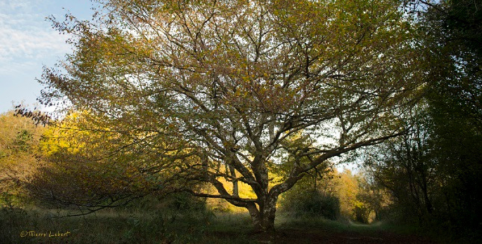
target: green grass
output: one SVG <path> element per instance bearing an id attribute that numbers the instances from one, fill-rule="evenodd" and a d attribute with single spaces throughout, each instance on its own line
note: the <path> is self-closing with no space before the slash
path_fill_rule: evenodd
<path id="1" fill-rule="evenodd" d="M 281 214 L 278 218 L 277 224 L 279 229 L 286 229 L 297 228 L 301 229 L 305 228 L 312 229 L 320 229 L 337 233 L 348 232 L 352 232 L 363 233 L 368 232 L 379 231 L 381 227 L 381 223 L 380 222 L 367 225 L 368 224 L 358 224 L 351 221 L 342 219 L 340 220 L 331 220 L 320 218 L 302 217 L 296 218 L 292 218 L 288 216 Z"/>
<path id="2" fill-rule="evenodd" d="M 209 244 L 276 243 L 315 243 L 319 240 L 326 240 L 336 243 L 351 239 L 358 240 L 387 239 L 387 233 L 398 233 L 395 238 L 411 235 L 413 231 L 404 227 L 387 224 L 381 222 L 368 225 L 354 223 L 346 220 L 336 221 L 319 218 L 293 218 L 284 213 L 279 213 L 276 220 L 277 231 L 275 235 L 256 234 L 252 230 L 251 221 L 248 213 L 228 213 L 196 212 L 192 211 L 176 212 L 165 210 L 148 211 L 136 210 L 118 210 L 102 211 L 95 214 L 79 217 L 58 218 L 70 212 L 63 210 L 46 210 L 33 208 L 28 210 L 4 208 L 0 210 L 0 243 L 69 243 L 73 244 L 88 243 L 147 243 L 204 243 Z M 19 236 L 26 231 L 33 231 L 38 234 L 46 234 L 47 236 Z M 68 233 L 66 237 L 48 237 L 49 233 Z"/>
<path id="3" fill-rule="evenodd" d="M 213 243 L 255 243 L 248 237 L 251 228 L 248 216 L 240 214 L 220 214 L 216 216 L 211 213 L 174 213 L 170 211 L 153 211 L 149 212 L 131 211 L 104 211 L 81 217 L 58 217 L 68 214 L 68 211 L 58 211 L 35 209 L 24 210 L 20 209 L 0 209 L 0 240 L 4 243 L 114 243 Z M 67 233 L 67 236 L 60 237 L 56 236 L 50 236 L 58 233 Z M 237 238 L 232 238 L 233 234 Z"/>

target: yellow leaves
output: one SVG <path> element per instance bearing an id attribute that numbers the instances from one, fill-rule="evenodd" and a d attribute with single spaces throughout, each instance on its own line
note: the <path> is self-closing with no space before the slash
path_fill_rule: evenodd
<path id="1" fill-rule="evenodd" d="M 61 150 L 65 150 L 71 153 L 75 154 L 79 153 L 82 149 L 86 147 L 86 143 L 82 141 L 82 137 L 88 137 L 90 133 L 78 127 L 82 122 L 82 113 L 72 113 L 65 118 L 63 122 L 56 126 L 52 126 L 47 129 L 43 135 L 43 139 L 40 143 L 40 152 L 45 156 L 50 156 L 60 151 Z"/>
<path id="2" fill-rule="evenodd" d="M 26 191 L 23 184 L 18 184 L 18 182 L 28 182 L 37 170 L 39 163 L 34 152 L 37 150 L 40 136 L 42 132 L 45 128 L 41 126 L 37 127 L 31 119 L 19 116 L 14 116 L 12 111 L 0 115 L 0 193 L 4 192 L 10 194 L 17 199 L 21 199 L 25 197 Z"/>

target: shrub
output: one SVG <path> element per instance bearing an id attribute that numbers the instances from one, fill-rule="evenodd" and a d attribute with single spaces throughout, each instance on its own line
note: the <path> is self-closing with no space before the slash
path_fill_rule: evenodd
<path id="1" fill-rule="evenodd" d="M 340 214 L 340 204 L 339 200 L 336 196 L 322 192 L 318 190 L 307 190 L 303 191 L 293 191 L 286 195 L 282 202 L 282 210 L 293 213 L 297 216 L 301 216 L 306 215 L 323 217 L 329 219 L 334 220 L 338 218 Z"/>

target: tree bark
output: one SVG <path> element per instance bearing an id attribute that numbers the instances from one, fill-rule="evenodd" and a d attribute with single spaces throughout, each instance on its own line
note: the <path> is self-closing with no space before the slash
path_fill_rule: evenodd
<path id="1" fill-rule="evenodd" d="M 276 207 L 276 203 L 279 196 L 268 195 L 263 201 L 261 201 L 257 204 L 251 204 L 247 207 L 249 211 L 253 224 L 255 232 L 275 232 L 275 227 L 274 223 L 275 221 Z"/>

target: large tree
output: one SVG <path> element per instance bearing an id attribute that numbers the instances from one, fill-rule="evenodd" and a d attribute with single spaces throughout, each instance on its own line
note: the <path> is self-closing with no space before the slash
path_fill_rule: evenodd
<path id="1" fill-rule="evenodd" d="M 103 132 L 114 134 L 124 144 L 114 152 L 140 155 L 131 157 L 140 172 L 163 175 L 159 179 L 159 190 L 186 190 L 197 196 L 222 198 L 234 205 L 248 209 L 256 229 L 263 231 L 273 230 L 277 200 L 280 194 L 290 189 L 309 171 L 321 167 L 330 159 L 365 146 L 376 144 L 402 133 L 404 129 L 398 122 L 406 106 L 411 104 L 421 90 L 416 37 L 412 22 L 400 12 L 396 0 L 339 0 L 335 1 L 283 0 L 256 0 L 144 1 L 110 0 L 100 2 L 103 7 L 91 21 L 80 21 L 69 15 L 64 22 L 53 20 L 54 25 L 60 32 L 72 35 L 73 54 L 67 56 L 58 69 L 46 68 L 41 82 L 46 86 L 40 99 L 45 105 L 66 102 L 67 108 L 88 112 L 86 118 L 94 128 L 108 128 Z M 217 189 L 218 194 L 208 194 L 188 187 L 188 182 L 209 183 Z M 237 190 L 240 183 L 250 185 L 257 198 L 242 197 Z M 221 177 L 232 183 L 232 192 L 221 183 Z M 281 176 L 275 179 L 269 173 L 274 171 Z"/>

